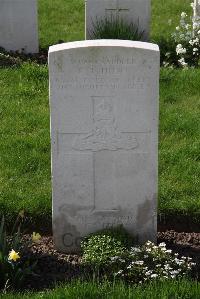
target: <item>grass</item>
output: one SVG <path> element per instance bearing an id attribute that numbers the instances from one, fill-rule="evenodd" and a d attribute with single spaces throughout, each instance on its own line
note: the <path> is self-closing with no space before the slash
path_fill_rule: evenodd
<path id="1" fill-rule="evenodd" d="M 39 26 L 40 46 L 43 48 L 47 48 L 51 45 L 58 43 L 59 40 L 65 41 L 82 40 L 84 39 L 84 0 L 38 0 L 39 20 Z"/>
<path id="2" fill-rule="evenodd" d="M 23 209 L 27 211 L 32 225 L 45 231 L 51 228 L 51 192 L 50 169 L 50 143 L 48 89 L 48 67 L 32 63 L 24 63 L 20 66 L 3 68 L 0 69 L 0 182 L 0 215 L 5 214 L 8 224 L 12 223 L 19 210 Z M 200 176 L 200 156 L 199 152 L 200 144 L 200 126 L 199 122 L 200 106 L 200 69 L 186 71 L 161 69 L 160 86 L 160 138 L 159 167 L 159 213 L 165 215 L 186 215 L 195 221 L 199 221 L 200 211 L 200 190 L 199 186 Z M 60 40 L 70 41 L 84 38 L 84 0 L 39 0 L 39 16 L 40 44 L 43 49 Z M 152 32 L 151 39 L 158 40 L 162 37 L 166 38 L 178 24 L 179 16 L 182 11 L 191 11 L 189 4 L 191 0 L 152 0 Z M 171 19 L 171 26 L 167 23 Z M 39 224 L 45 223 L 45 227 Z"/>
<path id="3" fill-rule="evenodd" d="M 30 298 L 37 299 L 41 298 L 52 299 L 64 298 L 71 299 L 77 298 L 78 299 L 95 299 L 93 298 L 102 299 L 173 299 L 198 299 L 200 294 L 200 284 L 197 282 L 192 282 L 185 280 L 181 281 L 172 281 L 160 283 L 154 283 L 144 286 L 128 286 L 122 283 L 116 283 L 112 284 L 107 282 L 102 283 L 86 282 L 74 282 L 62 287 L 58 287 L 54 290 L 50 291 L 35 293 L 27 293 L 21 294 L 11 293 L 0 295 L 0 298 L 9 299 L 26 299 Z"/>
<path id="4" fill-rule="evenodd" d="M 39 24 L 40 46 L 47 49 L 49 45 L 56 44 L 60 40 L 67 41 L 80 40 L 84 40 L 84 0 L 38 0 L 39 16 Z M 184 11 L 191 15 L 192 8 L 190 6 L 191 0 L 151 0 L 152 4 L 151 40 L 157 41 L 164 37 L 165 38 L 169 37 L 170 33 L 174 31 L 179 22 L 181 12 Z"/>

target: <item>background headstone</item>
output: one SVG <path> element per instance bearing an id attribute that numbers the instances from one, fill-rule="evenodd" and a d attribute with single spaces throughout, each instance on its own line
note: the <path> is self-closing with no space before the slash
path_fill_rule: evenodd
<path id="1" fill-rule="evenodd" d="M 50 88 L 51 123 L 52 165 L 53 195 L 53 230 L 55 243 L 58 249 L 65 252 L 72 252 L 78 250 L 80 239 L 90 233 L 106 227 L 116 226 L 122 224 L 129 232 L 138 237 L 139 242 L 156 239 L 157 207 L 157 172 L 158 116 L 159 68 L 159 50 L 157 45 L 139 42 L 112 40 L 94 40 L 68 43 L 50 47 L 49 54 Z"/>
<path id="2" fill-rule="evenodd" d="M 194 0 L 194 5 L 193 3 L 194 7 L 193 5 L 194 15 L 195 20 L 197 17 L 199 22 L 200 22 L 200 0 Z"/>
<path id="3" fill-rule="evenodd" d="M 93 22 L 95 23 L 96 19 L 100 20 L 105 18 L 116 17 L 120 18 L 129 23 L 133 23 L 137 25 L 139 24 L 139 30 L 144 32 L 143 41 L 147 41 L 149 37 L 150 24 L 151 6 L 151 0 L 86 0 L 86 27 L 85 29 L 86 39 L 91 39 L 89 33 L 93 27 Z"/>
<path id="4" fill-rule="evenodd" d="M 39 49 L 38 41 L 37 6 L 37 0 L 0 0 L 0 46 L 8 51 L 16 51 L 28 53 L 37 53 Z"/>

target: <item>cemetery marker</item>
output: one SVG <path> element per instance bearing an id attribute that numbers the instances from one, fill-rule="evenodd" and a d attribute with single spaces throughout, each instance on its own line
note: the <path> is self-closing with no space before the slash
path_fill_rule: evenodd
<path id="1" fill-rule="evenodd" d="M 27 53 L 38 53 L 39 50 L 38 37 L 37 8 L 37 0 L 0 0 L 0 47 L 1 47 L 8 51 L 17 51 Z"/>
<path id="2" fill-rule="evenodd" d="M 122 224 L 129 232 L 137 237 L 139 243 L 149 240 L 156 241 L 157 205 L 157 176 L 158 112 L 159 64 L 159 50 L 157 45 L 145 43 L 119 40 L 96 40 L 67 43 L 50 47 L 49 54 L 51 127 L 52 162 L 53 206 L 53 231 L 56 247 L 62 252 L 75 252 L 80 250 L 80 241 L 84 236 L 101 229 Z"/>

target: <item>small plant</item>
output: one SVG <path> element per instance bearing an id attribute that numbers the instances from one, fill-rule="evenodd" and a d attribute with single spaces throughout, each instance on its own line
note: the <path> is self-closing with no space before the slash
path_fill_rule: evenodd
<path id="1" fill-rule="evenodd" d="M 175 48 L 173 51 L 167 51 L 163 64 L 165 67 L 172 66 L 179 66 L 183 68 L 194 67 L 198 67 L 200 62 L 200 18 L 197 16 L 193 17 L 188 17 L 186 13 L 182 11 L 179 26 L 176 27 L 176 31 L 172 34 L 172 38 Z M 192 2 L 191 5 L 194 10 L 194 2 Z"/>
<path id="2" fill-rule="evenodd" d="M 89 33 L 90 38 L 95 39 L 113 39 L 132 40 L 139 41 L 142 39 L 144 32 L 140 32 L 137 25 L 130 23 L 125 22 L 123 19 L 111 17 L 111 18 L 100 19 L 96 19 L 95 23 L 93 20 L 92 25 L 93 28 Z"/>
<path id="3" fill-rule="evenodd" d="M 110 261 L 112 256 L 119 256 L 124 255 L 128 248 L 132 245 L 134 240 L 133 237 L 128 234 L 122 226 L 119 226 L 115 228 L 108 228 L 91 235 L 84 240 L 81 244 L 82 249 L 83 253 L 83 261 L 96 267 L 105 266 L 109 266 Z"/>
<path id="4" fill-rule="evenodd" d="M 6 233 L 5 226 L 5 220 L 3 216 L 0 226 L 0 289 L 6 290 L 9 288 L 15 289 L 19 289 L 23 284 L 23 283 L 28 276 L 33 274 L 33 270 L 37 262 L 31 264 L 30 262 L 24 253 L 31 244 L 28 242 L 25 244 L 22 240 L 20 230 L 20 225 L 17 229 L 17 232 L 15 232 L 15 228 L 18 222 L 16 221 L 13 228 L 12 235 L 8 237 Z M 32 242 L 38 242 L 39 238 L 39 234 L 33 234 L 32 238 Z M 18 219 L 23 215 L 19 213 Z"/>
<path id="5" fill-rule="evenodd" d="M 180 278 L 186 276 L 190 272 L 192 268 L 195 264 L 191 260 L 193 259 L 184 257 L 178 258 L 178 254 L 173 254 L 171 250 L 166 250 L 166 243 L 160 243 L 157 247 L 153 242 L 148 241 L 143 246 L 139 247 L 134 247 L 129 251 L 127 256 L 122 258 L 118 256 L 116 257 L 112 257 L 111 260 L 114 264 L 120 262 L 121 268 L 115 275 L 116 277 L 124 279 L 129 282 L 136 283 L 140 283 L 157 279 L 161 280 L 166 279 L 171 279 Z"/>
<path id="6" fill-rule="evenodd" d="M 132 243 L 128 242 L 125 242 L 125 231 L 122 226 L 115 229 L 109 229 L 98 232 L 90 236 L 83 241 L 82 240 L 83 258 L 83 262 L 92 266 L 96 269 L 102 269 L 106 270 L 107 277 L 113 277 L 125 280 L 126 282 L 133 283 L 141 283 L 157 279 L 161 280 L 170 279 L 181 278 L 188 275 L 195 264 L 193 263 L 191 258 L 182 256 L 180 259 L 178 254 L 172 252 L 172 250 L 168 250 L 165 243 L 161 243 L 157 246 L 153 243 L 149 241 L 144 244 L 145 245 L 134 247 L 126 247 Z M 130 236 L 126 233 L 130 240 L 131 240 Z"/>

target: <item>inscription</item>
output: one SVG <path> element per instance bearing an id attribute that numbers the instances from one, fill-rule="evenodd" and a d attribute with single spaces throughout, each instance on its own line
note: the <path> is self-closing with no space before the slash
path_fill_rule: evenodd
<path id="1" fill-rule="evenodd" d="M 141 77 L 133 77 L 129 78 L 124 82 L 122 82 L 118 76 L 111 78 L 97 76 L 91 77 L 81 77 L 75 76 L 64 82 L 60 84 L 59 88 L 62 89 L 94 89 L 123 89 L 130 89 L 143 90 L 145 85 L 145 79 Z"/>
<path id="2" fill-rule="evenodd" d="M 74 217 L 74 218 L 76 222 L 82 225 L 93 225 L 101 223 L 103 226 L 104 227 L 120 225 L 120 224 L 127 225 L 131 223 L 135 222 L 135 217 L 132 215 L 112 216 L 100 215 L 90 216 L 82 215 L 78 215 Z M 106 210 L 103 212 L 106 213 Z"/>
<path id="3" fill-rule="evenodd" d="M 137 59 L 134 57 L 121 57 L 120 55 L 110 56 L 111 57 L 105 56 L 99 57 L 97 58 L 93 57 L 75 58 L 75 57 L 72 53 L 70 56 L 70 62 L 73 64 L 83 64 L 83 65 L 88 64 L 92 64 L 115 65 L 132 65 L 136 63 L 137 63 Z"/>
<path id="4" fill-rule="evenodd" d="M 112 97 L 92 97 L 93 107 L 93 129 L 91 133 L 85 136 L 81 136 L 75 137 L 72 147 L 73 149 L 81 151 L 88 150 L 94 151 L 106 150 L 110 150 L 112 151 L 120 149 L 130 150 L 135 148 L 139 145 L 135 137 L 124 133 L 121 133 L 118 127 L 114 112 L 113 99 Z"/>

